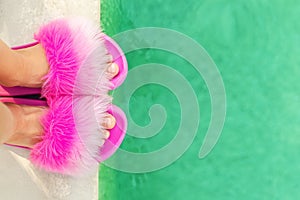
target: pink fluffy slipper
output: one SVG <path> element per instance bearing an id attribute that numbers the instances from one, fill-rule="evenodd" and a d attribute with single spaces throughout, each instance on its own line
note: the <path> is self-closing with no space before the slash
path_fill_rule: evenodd
<path id="1" fill-rule="evenodd" d="M 127 123 L 125 115 L 119 108 L 111 105 L 111 98 L 108 94 L 108 91 L 117 87 L 124 81 L 127 73 L 127 63 L 125 58 L 119 47 L 110 38 L 103 34 L 99 28 L 86 19 L 80 18 L 63 18 L 51 22 L 42 26 L 34 36 L 37 42 L 29 45 L 41 44 L 45 50 L 47 59 L 50 66 L 49 72 L 44 78 L 44 84 L 41 90 L 41 95 L 46 98 L 49 110 L 41 121 L 44 128 L 44 134 L 42 142 L 35 145 L 31 151 L 30 159 L 36 166 L 49 171 L 72 175 L 79 174 L 90 171 L 98 166 L 98 162 L 106 159 L 114 153 L 121 143 L 125 135 Z M 112 113 L 116 117 L 117 124 L 111 131 L 111 136 L 103 145 L 101 142 L 104 138 L 103 134 L 104 129 L 101 125 L 106 112 Z M 111 82 L 106 71 L 110 59 L 108 52 L 113 55 L 114 62 L 118 64 L 120 68 L 120 72 Z M 24 92 L 21 88 L 16 88 L 17 92 L 8 90 L 7 94 L 14 93 L 27 94 L 34 93 L 33 90 Z M 11 98 L 1 99 L 5 102 L 16 102 Z M 6 90 L 2 88 L 2 96 Z"/>

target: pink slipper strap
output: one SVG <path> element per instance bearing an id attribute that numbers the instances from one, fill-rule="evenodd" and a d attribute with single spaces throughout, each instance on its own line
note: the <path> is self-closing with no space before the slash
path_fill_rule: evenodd
<path id="1" fill-rule="evenodd" d="M 19 87 L 5 87 L 0 85 L 0 96 L 5 97 L 3 96 L 8 97 L 15 96 L 28 95 L 39 94 L 41 93 L 41 89 L 39 88 L 35 88 Z"/>
<path id="2" fill-rule="evenodd" d="M 21 105 L 38 106 L 47 106 L 47 102 L 42 100 L 30 99 L 21 98 L 5 97 L 0 97 L 0 102 L 7 103 L 12 103 Z"/>

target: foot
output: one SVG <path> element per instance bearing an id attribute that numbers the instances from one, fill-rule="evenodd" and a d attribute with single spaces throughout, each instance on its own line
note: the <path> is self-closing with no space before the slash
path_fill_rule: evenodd
<path id="1" fill-rule="evenodd" d="M 27 147 L 32 148 L 34 145 L 42 140 L 43 132 L 43 128 L 41 124 L 40 120 L 48 109 L 45 107 L 33 106 L 21 105 L 10 103 L 5 103 L 12 116 L 13 126 L 12 136 L 4 143 L 15 145 Z M 110 135 L 109 129 L 112 129 L 116 123 L 115 119 L 112 115 L 109 114 L 104 118 L 102 126 L 106 129 L 108 129 L 103 132 L 104 136 L 104 141 L 99 141 L 102 145 L 105 141 L 105 139 L 108 139 Z"/>
<path id="2" fill-rule="evenodd" d="M 32 87 L 40 88 L 43 84 L 42 78 L 48 73 L 49 69 L 49 65 L 43 47 L 39 44 L 30 47 L 17 50 L 11 50 L 0 38 L 0 84 L 4 86 L 11 87 L 17 86 Z M 119 68 L 116 64 L 112 64 L 109 71 L 113 78 L 118 72 Z"/>
<path id="3" fill-rule="evenodd" d="M 40 120 L 47 108 L 43 107 L 20 105 L 9 103 L 5 103 L 13 115 L 14 121 L 14 131 L 12 137 L 5 143 L 9 144 L 23 146 L 31 148 L 37 143 L 40 142 L 43 134 L 43 128 L 40 122 Z M 36 46 L 16 51 L 17 55 L 22 57 L 22 58 L 26 64 L 32 66 L 33 71 L 28 73 L 37 72 L 34 79 L 30 81 L 25 78 L 21 81 L 23 86 L 33 86 L 40 87 L 43 83 L 38 81 L 46 74 L 49 68 L 46 60 L 43 48 L 39 45 Z M 106 130 L 104 132 L 104 139 L 109 138 L 110 134 L 109 130 L 115 126 L 116 122 L 115 118 L 111 115 L 107 113 L 107 114 L 102 125 Z M 118 74 L 119 70 L 118 65 L 111 62 L 107 70 L 111 79 Z M 34 68 L 39 68 L 41 71 L 35 71 Z M 25 76 L 30 77 L 30 74 Z M 104 140 L 99 142 L 104 143 Z"/>

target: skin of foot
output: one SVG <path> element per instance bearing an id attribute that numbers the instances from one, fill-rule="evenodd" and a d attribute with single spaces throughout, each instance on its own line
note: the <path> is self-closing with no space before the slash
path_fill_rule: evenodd
<path id="1" fill-rule="evenodd" d="M 4 42 L 0 40 L 0 52 L 4 52 L 0 58 L 6 60 L 1 64 L 0 62 L 0 84 L 10 87 L 16 86 L 35 87 L 41 87 L 43 83 L 41 80 L 49 71 L 49 65 L 48 65 L 44 50 L 40 44 L 35 45 L 35 46 L 19 50 L 11 50 Z M 6 143 L 11 144 L 30 147 L 40 141 L 43 130 L 40 123 L 40 119 L 46 109 L 45 107 L 40 107 L 10 104 L 6 104 L 12 114 L 14 122 L 14 127 L 13 134 Z M 116 122 L 115 118 L 111 115 L 107 113 L 102 126 L 107 129 L 104 133 L 106 139 L 110 134 L 109 129 L 111 129 L 115 126 Z M 107 70 L 111 79 L 118 74 L 119 70 L 118 64 L 110 63 Z M 12 65 L 15 67 L 8 67 Z M 7 78 L 12 76 L 14 78 Z M 5 55 L 6 59 L 2 56 Z"/>

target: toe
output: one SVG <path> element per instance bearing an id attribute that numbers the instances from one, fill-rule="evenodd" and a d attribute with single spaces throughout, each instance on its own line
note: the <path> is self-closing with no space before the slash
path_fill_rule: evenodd
<path id="1" fill-rule="evenodd" d="M 110 75 L 108 76 L 111 78 L 115 77 L 119 72 L 119 66 L 115 63 L 111 63 L 108 68 L 107 70 Z"/>
<path id="2" fill-rule="evenodd" d="M 110 135 L 110 132 L 107 130 L 106 129 L 103 133 L 105 139 L 108 139 Z"/>
<path id="3" fill-rule="evenodd" d="M 116 122 L 115 118 L 111 115 L 109 113 L 105 118 L 104 116 L 103 122 L 102 124 L 105 129 L 111 129 L 115 126 Z"/>
<path id="4" fill-rule="evenodd" d="M 110 54 L 106 55 L 108 56 L 108 63 L 112 63 L 114 59 L 112 55 Z"/>
<path id="5" fill-rule="evenodd" d="M 105 139 L 102 139 L 100 140 L 98 145 L 101 146 L 103 146 L 105 142 Z"/>

